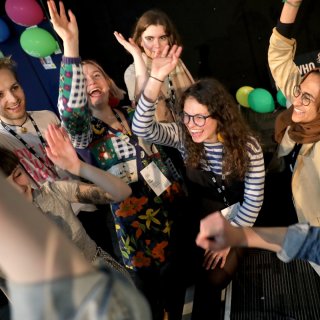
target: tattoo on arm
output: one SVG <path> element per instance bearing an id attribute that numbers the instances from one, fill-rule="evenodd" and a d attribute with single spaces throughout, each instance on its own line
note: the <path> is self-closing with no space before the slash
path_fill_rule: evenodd
<path id="1" fill-rule="evenodd" d="M 102 204 L 106 204 L 110 203 L 114 201 L 110 194 L 106 193 L 105 191 L 98 187 L 93 185 L 79 185 L 76 192 L 76 196 L 79 202 L 85 203 Z"/>

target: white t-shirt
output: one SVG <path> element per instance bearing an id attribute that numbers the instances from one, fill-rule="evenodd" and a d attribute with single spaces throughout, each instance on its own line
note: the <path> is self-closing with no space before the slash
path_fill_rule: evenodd
<path id="1" fill-rule="evenodd" d="M 4 147 L 14 152 L 18 157 L 22 165 L 32 179 L 38 186 L 47 181 L 63 180 L 68 179 L 71 177 L 67 172 L 62 170 L 57 167 L 53 166 L 47 157 L 44 149 L 37 133 L 30 119 L 22 126 L 27 129 L 27 133 L 22 133 L 20 126 L 8 126 L 16 133 L 32 148 L 43 161 L 43 163 L 38 159 L 13 135 L 9 132 L 0 124 L 0 146 Z M 49 124 L 59 124 L 60 122 L 57 116 L 53 112 L 46 110 L 41 111 L 34 111 L 28 112 L 32 117 L 36 123 L 40 132 L 45 140 L 44 134 Z"/>

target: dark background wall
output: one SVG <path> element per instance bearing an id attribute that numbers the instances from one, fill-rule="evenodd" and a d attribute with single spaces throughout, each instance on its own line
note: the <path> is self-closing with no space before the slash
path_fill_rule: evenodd
<path id="1" fill-rule="evenodd" d="M 114 30 L 121 32 L 127 37 L 131 34 L 132 28 L 139 15 L 148 9 L 157 7 L 167 12 L 174 22 L 183 40 L 184 49 L 182 58 L 194 77 L 213 76 L 221 80 L 234 94 L 239 87 L 247 85 L 254 87 L 261 87 L 269 90 L 275 94 L 268 71 L 267 62 L 267 51 L 270 34 L 280 14 L 283 3 L 279 0 L 198 0 L 173 1 L 164 0 L 160 1 L 148 0 L 92 0 L 88 1 L 70 0 L 64 0 L 66 7 L 72 9 L 77 18 L 80 31 L 80 52 L 83 58 L 92 58 L 98 61 L 120 86 L 124 87 L 123 72 L 132 60 L 130 55 L 118 44 L 113 35 Z M 58 80 L 58 70 L 44 71 L 38 60 L 23 53 L 19 44 L 19 35 L 21 31 L 11 21 L 7 20 L 13 35 L 8 41 L 0 44 L 0 49 L 6 54 L 13 54 L 14 58 L 19 60 L 19 73 L 24 73 L 23 77 L 28 79 L 27 84 L 31 92 L 30 100 L 42 90 L 38 88 L 35 92 L 31 87 L 32 72 L 37 72 L 36 81 L 43 89 L 48 88 L 49 93 L 45 93 L 49 104 L 55 105 Z M 298 18 L 295 29 L 295 34 L 298 41 L 297 54 L 320 50 L 320 1 L 314 0 L 304 0 Z M 4 4 L 2 0 L 0 16 L 5 18 Z M 58 65 L 62 55 L 53 56 Z M 42 6 L 46 11 L 46 1 L 38 0 Z M 40 26 L 48 26 L 45 20 Z"/>

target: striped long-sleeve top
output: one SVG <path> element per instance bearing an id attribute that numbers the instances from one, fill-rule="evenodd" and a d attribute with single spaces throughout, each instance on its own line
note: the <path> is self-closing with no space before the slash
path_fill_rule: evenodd
<path id="1" fill-rule="evenodd" d="M 231 220 L 231 224 L 242 226 L 252 226 L 256 219 L 263 203 L 265 174 L 263 153 L 261 147 L 257 141 L 252 137 L 246 146 L 250 161 L 249 166 L 244 179 L 244 201 L 238 206 L 238 210 Z M 182 136 L 182 131 L 177 123 L 160 123 L 156 122 L 154 117 L 155 109 L 155 104 L 149 101 L 142 94 L 133 117 L 132 129 L 135 134 L 142 137 L 146 140 L 159 144 L 173 147 L 178 149 L 185 160 L 186 152 Z M 218 175 L 222 175 L 223 147 L 222 143 L 218 142 L 216 143 L 204 143 L 205 157 L 201 164 L 201 169 L 205 171 L 211 171 Z"/>

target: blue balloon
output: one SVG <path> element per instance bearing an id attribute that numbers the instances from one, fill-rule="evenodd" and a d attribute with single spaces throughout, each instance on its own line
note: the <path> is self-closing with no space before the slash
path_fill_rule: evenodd
<path id="1" fill-rule="evenodd" d="M 9 38 L 10 34 L 10 32 L 8 27 L 5 21 L 1 18 L 0 19 L 0 43 L 5 41 Z"/>

